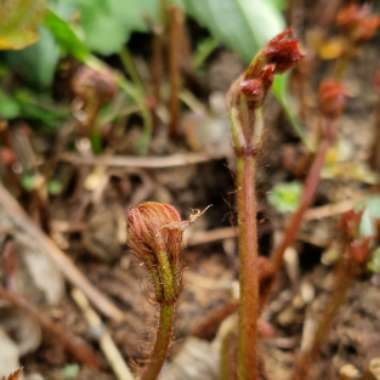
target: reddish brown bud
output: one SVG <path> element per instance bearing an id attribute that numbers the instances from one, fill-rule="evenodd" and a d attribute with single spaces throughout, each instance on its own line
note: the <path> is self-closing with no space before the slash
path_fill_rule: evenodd
<path id="1" fill-rule="evenodd" d="M 362 20 L 354 31 L 353 36 L 354 39 L 358 41 L 367 41 L 371 39 L 376 33 L 378 29 L 380 26 L 380 17 L 378 16 L 373 16 Z"/>
<path id="2" fill-rule="evenodd" d="M 105 70 L 101 71 L 93 69 L 87 66 L 81 66 L 76 72 L 72 80 L 71 85 L 72 90 L 75 95 L 81 98 L 87 99 L 90 97 L 96 96 L 100 103 L 104 103 L 111 100 L 117 94 L 117 85 L 111 72 Z"/>
<path id="3" fill-rule="evenodd" d="M 264 95 L 263 82 L 258 79 L 245 79 L 247 80 L 243 80 L 240 84 L 241 92 L 246 96 L 248 100 L 256 102 L 260 102 L 263 99 Z"/>
<path id="4" fill-rule="evenodd" d="M 349 32 L 352 39 L 357 42 L 361 42 L 366 41 L 372 38 L 380 26 L 380 17 L 376 15 L 371 14 L 371 8 L 367 5 L 360 6 L 356 4 L 350 4 L 340 10 L 337 16 L 337 25 L 343 29 Z"/>
<path id="5" fill-rule="evenodd" d="M 380 92 L 380 68 L 378 69 L 377 69 L 374 80 L 374 86 L 376 91 Z"/>
<path id="6" fill-rule="evenodd" d="M 182 238 L 181 217 L 175 208 L 170 205 L 157 202 L 145 202 L 133 208 L 128 211 L 128 245 L 137 256 L 145 262 L 150 264 L 155 263 L 158 252 L 166 252 L 172 264 L 178 260 L 181 250 Z"/>
<path id="7" fill-rule="evenodd" d="M 303 57 L 298 39 L 292 39 L 292 30 L 288 29 L 268 42 L 266 47 L 257 54 L 247 69 L 241 79 L 240 86 L 240 93 L 244 94 L 254 107 L 260 106 L 269 90 L 274 79 L 275 73 L 282 73 L 292 67 Z"/>
<path id="8" fill-rule="evenodd" d="M 319 104 L 321 112 L 327 117 L 332 118 L 336 118 L 340 116 L 345 106 L 348 93 L 343 85 L 338 81 L 331 79 L 326 79 L 320 84 L 319 91 Z"/>
<path id="9" fill-rule="evenodd" d="M 258 259 L 257 263 L 259 275 L 259 280 L 264 282 L 273 277 L 274 273 L 275 274 L 273 266 L 271 260 L 264 256 L 259 256 Z"/>
<path id="10" fill-rule="evenodd" d="M 6 147 L 1 147 L 0 150 L 0 163 L 5 166 L 8 167 L 12 165 L 16 162 L 17 159 L 15 153 L 10 149 Z"/>
<path id="11" fill-rule="evenodd" d="M 267 63 L 276 65 L 276 72 L 279 73 L 285 72 L 291 68 L 299 61 L 304 57 L 304 53 L 301 50 L 300 45 L 298 40 L 293 38 L 293 32 L 291 28 L 289 28 L 284 31 L 271 40 L 265 48 L 263 52 Z"/>
<path id="12" fill-rule="evenodd" d="M 340 221 L 340 227 L 345 236 L 346 237 L 351 240 L 356 239 L 356 238 L 358 234 L 359 225 L 361 220 L 362 215 L 362 211 L 349 210 L 343 214 L 342 215 Z"/>
<path id="13" fill-rule="evenodd" d="M 271 283 L 272 282 L 275 275 L 275 270 L 271 260 L 266 257 L 262 256 L 259 256 L 258 259 L 257 263 L 259 278 L 259 288 L 260 294 L 265 294 L 266 291 L 268 287 Z"/>
<path id="14" fill-rule="evenodd" d="M 336 22 L 337 26 L 344 28 L 350 28 L 356 26 L 357 24 L 363 17 L 368 15 L 368 7 L 366 6 L 360 7 L 356 4 L 350 4 L 340 10 L 337 15 Z"/>
<path id="15" fill-rule="evenodd" d="M 370 238 L 362 238 L 360 239 L 355 240 L 350 244 L 349 251 L 350 259 L 352 259 L 356 264 L 361 265 L 365 264 L 367 261 L 369 257 L 370 251 Z"/>

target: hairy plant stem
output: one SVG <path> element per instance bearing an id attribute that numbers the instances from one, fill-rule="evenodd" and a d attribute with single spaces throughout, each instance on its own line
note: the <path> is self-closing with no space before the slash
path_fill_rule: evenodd
<path id="1" fill-rule="evenodd" d="M 246 103 L 243 101 L 230 108 L 232 138 L 237 160 L 236 167 L 237 210 L 238 216 L 239 242 L 240 274 L 239 334 L 238 361 L 238 380 L 257 380 L 257 355 L 256 351 L 257 335 L 257 323 L 259 307 L 259 288 L 257 263 L 258 259 L 257 224 L 256 217 L 257 209 L 255 189 L 255 172 L 256 152 L 261 139 L 263 127 L 261 109 L 256 109 L 254 114 L 251 116 Z"/>
<path id="2" fill-rule="evenodd" d="M 171 338 L 172 328 L 173 322 L 174 320 L 175 308 L 174 304 L 162 304 L 160 311 L 160 317 L 156 340 L 153 350 L 151 354 L 149 363 L 147 367 L 143 372 L 141 376 L 141 380 L 153 380 L 157 379 L 166 357 Z"/>
<path id="3" fill-rule="evenodd" d="M 172 327 L 174 322 L 175 310 L 175 305 L 177 293 L 176 287 L 177 289 L 176 279 L 173 273 L 169 262 L 167 252 L 161 251 L 157 253 L 158 263 L 157 272 L 159 277 L 159 281 L 157 281 L 157 276 L 153 275 L 156 294 L 162 294 L 162 300 L 160 300 L 160 315 L 155 344 L 150 356 L 149 363 L 143 372 L 140 378 L 142 380 L 153 380 L 157 379 L 165 360 L 171 339 L 172 331 Z"/>
<path id="4" fill-rule="evenodd" d="M 257 260 L 258 255 L 256 211 L 255 182 L 255 159 L 251 154 L 237 158 L 237 177 L 236 181 L 239 234 L 240 278 L 240 302 L 239 313 L 240 317 L 239 322 L 239 344 L 238 367 L 238 378 L 241 380 L 253 380 L 257 379 L 256 358 L 257 322 L 259 299 Z"/>

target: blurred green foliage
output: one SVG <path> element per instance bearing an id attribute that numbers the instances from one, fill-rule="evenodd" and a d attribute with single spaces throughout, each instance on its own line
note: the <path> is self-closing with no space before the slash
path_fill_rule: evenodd
<path id="1" fill-rule="evenodd" d="M 40 38 L 39 42 L 28 48 L 18 52 L 7 53 L 7 60 L 15 71 L 31 83 L 41 88 L 45 88 L 51 85 L 59 58 L 63 55 L 70 54 L 81 60 L 87 55 L 89 51 L 106 55 L 119 53 L 129 38 L 132 32 L 148 32 L 152 26 L 160 22 L 160 0 L 50 0 L 49 4 L 50 10 L 46 14 L 44 22 L 40 29 Z M 284 29 L 285 24 L 280 11 L 281 3 L 273 0 L 265 2 L 258 0 L 168 0 L 168 3 L 174 3 L 183 7 L 186 12 L 204 26 L 219 40 L 238 53 L 248 62 L 260 47 L 269 39 Z M 22 15 L 26 0 L 20 0 L 13 5 Z"/>
<path id="2" fill-rule="evenodd" d="M 45 0 L 35 0 L 31 6 L 31 0 L 4 0 L 9 7 L 0 11 L 6 14 L 12 15 L 11 22 L 3 23 L 6 27 L 0 28 L 0 47 L 8 49 L 7 45 L 1 44 L 7 38 L 12 38 L 17 35 L 26 37 L 24 42 L 14 42 L 19 48 L 35 41 L 30 37 L 36 35 L 36 30 L 39 25 L 39 41 L 21 50 L 3 52 L 5 61 L 11 69 L 39 92 L 49 92 L 53 83 L 58 63 L 65 55 L 70 55 L 83 63 L 95 62 L 92 54 L 109 55 L 121 52 L 133 32 L 148 32 L 156 25 L 162 23 L 160 12 L 161 0 L 49 0 L 43 21 L 41 13 L 45 4 Z M 208 29 L 212 35 L 211 48 L 216 47 L 219 42 L 236 51 L 247 63 L 265 42 L 284 29 L 285 24 L 281 11 L 285 4 L 285 0 L 166 0 L 166 5 L 174 4 L 183 8 L 186 14 Z M 49 125 L 54 124 L 52 115 L 45 117 L 39 116 L 36 108 L 30 113 L 30 102 L 25 106 L 25 102 L 15 98 L 13 93 L 2 90 L 0 94 L 3 103 L 0 107 L 0 115 L 6 118 L 12 118 L 22 116 L 26 117 L 25 108 L 29 108 L 28 114 L 41 119 L 48 119 Z M 274 92 L 295 125 L 289 105 L 286 88 L 286 78 L 278 77 L 275 83 Z M 29 3 L 28 15 L 26 19 L 26 9 Z"/>
<path id="3" fill-rule="evenodd" d="M 248 63 L 259 49 L 270 39 L 282 31 L 285 27 L 285 23 L 281 13 L 270 1 L 254 0 L 182 0 L 185 9 L 188 14 L 193 17 L 202 25 L 208 28 L 212 33 L 215 36 L 233 50 L 238 52 L 247 63 Z"/>
<path id="4" fill-rule="evenodd" d="M 363 211 L 359 228 L 361 237 L 371 237 L 376 235 L 377 227 L 377 221 L 380 220 L 380 197 L 370 197 L 358 205 L 358 209 Z"/>
<path id="5" fill-rule="evenodd" d="M 21 49 L 33 43 L 38 39 L 38 35 L 37 31 L 44 14 L 46 2 L 45 0 L 2 0 L 0 4 L 0 50 L 14 50 Z"/>
<path id="6" fill-rule="evenodd" d="M 50 86 L 53 81 L 56 69 L 61 53 L 60 49 L 51 33 L 44 28 L 41 28 L 39 41 L 31 46 L 19 51 L 14 51 L 6 53 L 5 58 L 12 70 L 24 78 L 29 83 L 38 88 L 46 88 Z"/>
<path id="7" fill-rule="evenodd" d="M 380 247 L 378 247 L 372 254 L 372 256 L 367 265 L 367 268 L 370 272 L 375 273 L 380 273 Z"/>
<path id="8" fill-rule="evenodd" d="M 271 192 L 268 193 L 268 201 L 272 207 L 274 207 L 278 212 L 283 213 L 289 213 L 293 212 L 298 208 L 303 187 L 300 182 L 294 181 L 295 182 L 281 183 L 275 185 Z"/>

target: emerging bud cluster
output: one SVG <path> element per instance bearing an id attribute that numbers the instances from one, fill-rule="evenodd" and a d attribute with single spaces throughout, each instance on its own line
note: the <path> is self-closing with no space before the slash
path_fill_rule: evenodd
<path id="1" fill-rule="evenodd" d="M 156 202 L 145 202 L 133 208 L 128 211 L 128 244 L 133 252 L 144 264 L 149 273 L 155 289 L 156 301 L 160 303 L 175 303 L 178 296 L 181 290 L 181 275 L 182 267 L 180 259 L 184 222 L 177 211 L 173 206 Z"/>
<path id="2" fill-rule="evenodd" d="M 83 65 L 76 70 L 71 82 L 71 91 L 78 97 L 88 101 L 95 96 L 100 104 L 104 104 L 114 98 L 117 93 L 117 85 L 115 79 L 110 71 L 103 70 L 103 71 L 96 70 L 87 66 Z"/>
<path id="3" fill-rule="evenodd" d="M 337 19 L 337 25 L 345 31 L 349 33 L 351 39 L 356 43 L 361 42 L 367 41 L 373 37 L 380 26 L 380 16 L 371 14 L 371 9 L 368 5 L 364 5 L 350 4 L 343 8 L 338 12 Z"/>
<path id="4" fill-rule="evenodd" d="M 342 113 L 344 109 L 348 95 L 347 91 L 340 81 L 332 79 L 326 79 L 321 82 L 319 89 L 319 104 L 320 110 L 324 116 L 328 118 L 335 119 L 339 117 Z"/>
<path id="5" fill-rule="evenodd" d="M 133 208 L 128 211 L 128 244 L 137 257 L 146 263 L 155 263 L 157 254 L 161 252 L 166 252 L 171 263 L 177 263 L 181 250 L 182 238 L 181 217 L 175 208 L 170 205 L 157 202 L 145 202 Z"/>
<path id="6" fill-rule="evenodd" d="M 299 41 L 293 37 L 293 32 L 290 27 L 268 42 L 268 44 L 257 54 L 245 72 L 240 82 L 240 91 L 246 96 L 247 100 L 255 106 L 260 106 L 269 90 L 274 79 L 275 74 L 282 73 L 292 68 L 298 61 L 302 59 L 304 55 L 300 47 Z"/>
<path id="7" fill-rule="evenodd" d="M 359 227 L 361 222 L 363 211 L 358 211 L 350 210 L 342 215 L 340 222 L 340 226 L 344 236 L 348 244 L 348 258 L 352 260 L 356 264 L 361 266 L 367 262 L 369 258 L 371 245 L 373 238 L 368 236 L 361 236 Z"/>

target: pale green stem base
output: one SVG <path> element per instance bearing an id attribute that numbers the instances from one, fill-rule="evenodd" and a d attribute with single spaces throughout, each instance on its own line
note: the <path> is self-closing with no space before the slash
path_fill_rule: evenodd
<path id="1" fill-rule="evenodd" d="M 172 329 L 174 322 L 176 295 L 177 297 L 176 285 L 176 281 L 173 275 L 168 256 L 166 252 L 160 251 L 157 255 L 158 262 L 157 271 L 159 278 L 154 277 L 154 281 L 156 289 L 156 294 L 162 294 L 163 299 L 160 302 L 160 316 L 155 345 L 150 356 L 150 361 L 140 377 L 140 380 L 156 380 L 158 377 L 166 358 L 172 335 Z"/>
<path id="2" fill-rule="evenodd" d="M 169 305 L 163 304 L 162 306 L 161 304 L 159 325 L 157 333 L 156 341 L 155 345 L 151 354 L 150 361 L 146 368 L 143 372 L 141 376 L 141 380 L 156 380 L 165 361 L 171 338 L 173 321 L 174 321 L 175 307 L 174 305 Z"/>

